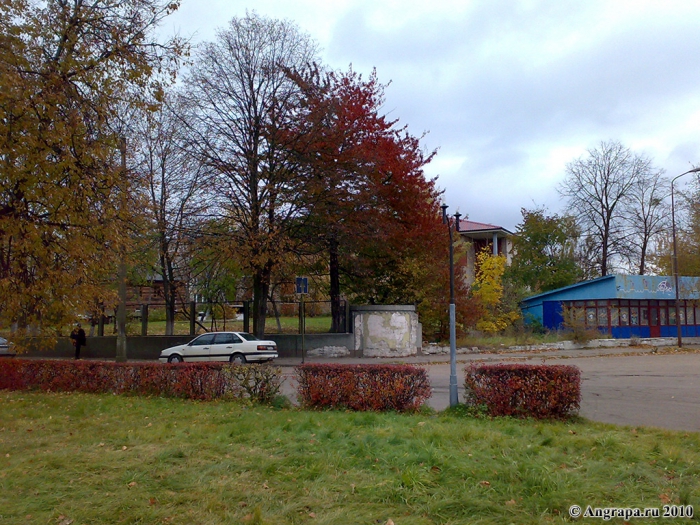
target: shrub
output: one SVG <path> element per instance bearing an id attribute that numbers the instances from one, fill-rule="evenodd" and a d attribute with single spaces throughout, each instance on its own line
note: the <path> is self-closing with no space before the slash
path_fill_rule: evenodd
<path id="1" fill-rule="evenodd" d="M 224 369 L 224 373 L 229 375 L 234 380 L 234 384 L 238 385 L 249 398 L 257 402 L 269 404 L 276 398 L 279 393 L 281 385 L 281 371 L 279 367 L 275 367 L 260 365 L 249 365 L 245 366 L 229 366 Z"/>
<path id="2" fill-rule="evenodd" d="M 305 364 L 297 367 L 299 399 L 303 406 L 318 408 L 343 408 L 359 411 L 413 411 L 419 409 L 432 393 L 426 369 L 405 365 L 347 365 L 325 364 Z"/>
<path id="3" fill-rule="evenodd" d="M 495 365 L 473 364 L 466 368 L 465 385 L 468 403 L 476 406 L 485 405 L 490 415 L 543 418 L 563 418 L 579 410 L 581 394 L 580 387 L 580 371 L 576 366 L 555 365 L 499 364 Z"/>
<path id="4" fill-rule="evenodd" d="M 255 365 L 238 366 L 222 363 L 165 364 L 153 363 L 120 363 L 93 361 L 68 361 L 46 360 L 4 359 L 0 363 L 0 389 L 20 390 L 71 391 L 102 393 L 151 395 L 202 400 L 248 398 L 257 402 L 270 402 L 279 391 L 281 380 L 281 369 L 274 367 Z"/>
<path id="5" fill-rule="evenodd" d="M 592 340 L 600 338 L 602 334 L 594 327 L 586 325 L 586 313 L 584 308 L 570 307 L 564 304 L 562 307 L 562 327 L 564 332 L 564 336 L 575 342 L 584 344 Z"/>

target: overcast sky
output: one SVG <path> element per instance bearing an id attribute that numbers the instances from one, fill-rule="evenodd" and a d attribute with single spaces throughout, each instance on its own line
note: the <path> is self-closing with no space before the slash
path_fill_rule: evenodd
<path id="1" fill-rule="evenodd" d="M 413 135 L 428 133 L 423 141 L 426 150 L 438 149 L 438 155 L 426 170 L 429 176 L 436 176 L 452 213 L 458 209 L 472 220 L 499 225 L 513 231 L 521 219 L 520 209 L 542 206 L 559 213 L 563 204 L 555 190 L 565 174 L 566 164 L 605 140 L 618 140 L 638 153 L 646 154 L 672 177 L 700 162 L 700 0 L 578 0 L 521 1 L 511 0 L 452 1 L 372 0 L 183 0 L 180 11 L 166 21 L 163 30 L 193 37 L 193 43 L 215 39 L 215 30 L 250 9 L 267 16 L 292 20 L 321 45 L 321 61 L 331 68 L 346 70 L 349 65 L 366 76 L 375 66 L 381 82 L 390 82 L 384 111 L 408 126 Z"/>

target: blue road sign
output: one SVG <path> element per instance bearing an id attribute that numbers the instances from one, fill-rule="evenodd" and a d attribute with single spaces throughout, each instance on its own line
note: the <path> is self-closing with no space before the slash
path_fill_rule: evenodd
<path id="1" fill-rule="evenodd" d="M 296 293 L 299 294 L 308 294 L 308 278 L 306 277 L 296 277 Z"/>

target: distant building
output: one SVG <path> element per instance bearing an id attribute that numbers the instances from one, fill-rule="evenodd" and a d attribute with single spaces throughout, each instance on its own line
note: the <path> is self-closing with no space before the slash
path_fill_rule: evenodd
<path id="1" fill-rule="evenodd" d="M 507 263 L 510 266 L 512 258 L 512 233 L 503 227 L 494 225 L 466 220 L 460 220 L 459 228 L 462 239 L 469 243 L 467 254 L 467 265 L 465 279 L 469 286 L 474 282 L 476 274 L 476 255 L 487 247 L 493 255 L 502 255 L 506 257 Z"/>
<path id="2" fill-rule="evenodd" d="M 139 284 L 131 283 L 127 285 L 127 298 L 126 307 L 130 310 L 140 308 L 141 305 L 152 305 L 156 307 L 165 307 L 164 288 L 164 280 L 161 275 L 155 274 L 147 278 L 144 282 Z M 181 309 L 185 308 L 187 300 L 186 288 L 182 281 L 176 280 L 176 309 Z"/>
<path id="3" fill-rule="evenodd" d="M 587 326 L 615 338 L 646 337 L 677 337 L 675 294 L 673 277 L 625 275 L 610 275 L 600 278 L 550 291 L 527 298 L 521 304 L 523 314 L 539 321 L 546 329 L 557 330 L 563 326 L 563 308 L 573 308 L 581 321 Z M 681 335 L 691 337 L 700 336 L 700 277 L 679 277 Z"/>

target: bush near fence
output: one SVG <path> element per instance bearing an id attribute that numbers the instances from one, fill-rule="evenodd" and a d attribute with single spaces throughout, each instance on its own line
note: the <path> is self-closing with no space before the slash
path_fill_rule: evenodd
<path id="1" fill-rule="evenodd" d="M 580 370 L 575 366 L 555 365 L 498 364 L 494 365 L 472 364 L 465 369 L 465 387 L 467 403 L 476 406 L 485 406 L 491 416 L 505 416 L 542 418 L 564 418 L 579 410 L 581 397 L 580 379 Z"/>
<path id="2" fill-rule="evenodd" d="M 44 360 L 4 359 L 0 363 L 0 389 L 17 390 L 70 391 L 102 393 L 146 395 L 202 400 L 225 399 L 249 399 L 256 402 L 268 403 L 279 393 L 281 382 L 281 370 L 276 367 L 257 365 L 239 366 L 221 363 L 162 364 L 152 363 L 121 363 L 90 361 L 66 361 Z"/>
<path id="3" fill-rule="evenodd" d="M 432 393 L 426 369 L 405 365 L 347 365 L 325 364 L 305 364 L 297 367 L 299 401 L 303 406 L 311 408 L 337 408 L 361 411 L 414 411 L 421 407 Z"/>

